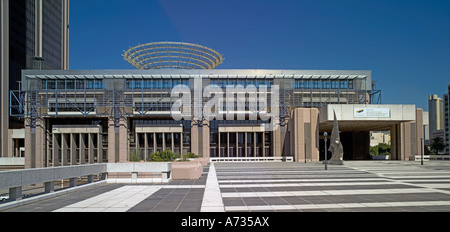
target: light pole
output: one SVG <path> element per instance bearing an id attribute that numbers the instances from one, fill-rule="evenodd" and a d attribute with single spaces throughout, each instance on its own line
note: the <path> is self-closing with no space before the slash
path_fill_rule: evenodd
<path id="1" fill-rule="evenodd" d="M 421 138 L 421 165 L 423 165 L 423 138 Z"/>
<path id="2" fill-rule="evenodd" d="M 324 158 L 325 166 L 325 170 L 327 170 L 327 132 L 324 132 L 323 136 L 324 134 L 325 148 L 325 154 Z"/>

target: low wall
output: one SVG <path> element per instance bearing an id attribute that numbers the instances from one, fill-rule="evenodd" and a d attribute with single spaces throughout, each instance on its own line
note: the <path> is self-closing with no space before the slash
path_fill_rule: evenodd
<path id="1" fill-rule="evenodd" d="M 19 170 L 5 171 L 0 171 L 0 189 L 4 189 L 9 188 L 9 199 L 16 200 L 20 200 L 22 197 L 22 187 L 24 186 L 36 184 L 40 183 L 44 183 L 45 187 L 45 192 L 49 193 L 54 191 L 54 181 L 56 180 L 69 179 L 70 183 L 70 187 L 74 187 L 78 184 L 76 182 L 78 177 L 88 176 L 88 182 L 92 182 L 94 175 L 106 173 L 107 169 L 107 164 L 90 164 L 88 165 L 64 166 L 59 167 L 39 168 Z"/>
<path id="2" fill-rule="evenodd" d="M 172 178 L 172 163 L 168 162 L 129 162 L 125 163 L 107 163 L 107 183 L 165 183 L 169 182 Z"/>
<path id="3" fill-rule="evenodd" d="M 65 166 L 41 168 L 37 168 L 18 170 L 0 171 L 0 189 L 9 189 L 9 199 L 14 201 L 22 199 L 22 187 L 31 185 L 44 183 L 45 193 L 54 193 L 54 182 L 60 180 L 69 179 L 70 187 L 77 187 L 77 179 L 84 176 L 88 176 L 88 183 L 92 183 L 95 175 L 100 175 L 108 183 L 167 183 L 172 179 L 171 175 L 172 169 L 172 163 L 168 162 L 153 162 L 131 163 L 109 163 L 93 164 Z"/>

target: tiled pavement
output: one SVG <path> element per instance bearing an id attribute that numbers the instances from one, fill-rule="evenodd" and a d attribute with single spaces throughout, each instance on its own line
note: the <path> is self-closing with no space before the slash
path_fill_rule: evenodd
<path id="1" fill-rule="evenodd" d="M 274 162 L 260 163 L 214 163 L 204 169 L 204 174 L 200 180 L 176 180 L 164 185 L 143 185 L 101 184 L 49 199 L 7 210 L 7 212 L 49 211 L 68 212 L 66 211 L 164 212 L 235 211 L 304 211 L 336 211 L 340 212 L 353 211 L 369 212 L 374 211 L 418 211 L 422 212 L 433 211 L 450 211 L 450 162 L 443 161 L 437 162 L 431 161 L 420 167 L 420 162 L 382 161 L 346 161 L 344 166 L 329 165 L 326 172 L 321 163 L 278 163 Z"/>

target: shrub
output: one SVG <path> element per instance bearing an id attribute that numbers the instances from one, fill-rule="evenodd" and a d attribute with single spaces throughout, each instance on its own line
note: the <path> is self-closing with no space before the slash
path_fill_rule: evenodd
<path id="1" fill-rule="evenodd" d="M 182 155 L 181 161 L 187 161 L 192 158 L 198 158 L 198 156 L 191 152 L 188 153 L 183 156 Z"/>
<path id="2" fill-rule="evenodd" d="M 154 161 L 158 162 L 165 161 L 171 161 L 176 158 L 176 156 L 173 152 L 169 150 L 167 150 L 160 152 L 158 151 L 150 154 L 149 158 L 148 156 L 148 161 Z"/>

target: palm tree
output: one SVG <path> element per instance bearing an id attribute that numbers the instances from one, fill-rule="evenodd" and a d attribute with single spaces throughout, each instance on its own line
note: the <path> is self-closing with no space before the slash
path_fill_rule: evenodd
<path id="1" fill-rule="evenodd" d="M 435 151 L 436 154 L 438 154 L 438 152 L 443 150 L 445 147 L 444 141 L 442 137 L 434 137 L 432 140 L 431 145 L 431 149 Z"/>

